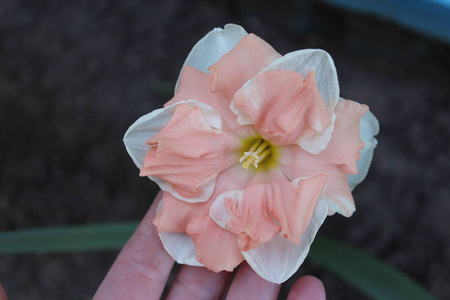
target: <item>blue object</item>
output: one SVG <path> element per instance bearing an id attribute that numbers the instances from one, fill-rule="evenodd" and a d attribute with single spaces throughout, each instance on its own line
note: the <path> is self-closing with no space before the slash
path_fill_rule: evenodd
<path id="1" fill-rule="evenodd" d="M 441 40 L 450 44 L 450 0 L 321 0 L 324 2 L 355 11 L 375 15 L 384 18 L 390 19 L 406 27 L 412 28 L 417 31 Z"/>

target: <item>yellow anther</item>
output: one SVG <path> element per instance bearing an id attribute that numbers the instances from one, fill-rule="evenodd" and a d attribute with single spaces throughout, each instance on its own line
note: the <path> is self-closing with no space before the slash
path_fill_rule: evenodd
<path id="1" fill-rule="evenodd" d="M 271 152 L 270 143 L 262 139 L 258 139 L 252 146 L 249 151 L 243 153 L 245 154 L 240 158 L 239 162 L 243 163 L 243 168 L 247 169 L 252 165 L 256 168 L 258 168 L 258 164 L 262 162 L 263 160 L 269 156 Z"/>
<path id="2" fill-rule="evenodd" d="M 262 142 L 264 143 L 261 143 L 255 152 L 257 154 L 258 154 L 265 150 L 269 145 L 270 144 L 266 141 Z"/>

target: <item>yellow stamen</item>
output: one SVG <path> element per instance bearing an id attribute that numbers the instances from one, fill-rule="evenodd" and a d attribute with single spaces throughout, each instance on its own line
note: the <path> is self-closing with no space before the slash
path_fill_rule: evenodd
<path id="1" fill-rule="evenodd" d="M 255 142 L 252 146 L 248 152 L 244 152 L 244 155 L 240 158 L 239 162 L 243 163 L 243 168 L 247 169 L 252 165 L 256 168 L 258 168 L 258 164 L 260 163 L 271 154 L 271 152 L 270 143 L 262 139 L 259 139 L 255 141 Z"/>

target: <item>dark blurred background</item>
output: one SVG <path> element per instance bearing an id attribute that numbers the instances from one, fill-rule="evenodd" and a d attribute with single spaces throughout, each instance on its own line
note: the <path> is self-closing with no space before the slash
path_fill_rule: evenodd
<path id="1" fill-rule="evenodd" d="M 162 105 L 171 98 L 172 89 L 184 60 L 194 44 L 210 30 L 231 22 L 239 24 L 263 38 L 282 54 L 304 48 L 323 48 L 335 59 L 342 96 L 368 105 L 381 123 L 379 143 L 368 178 L 353 192 L 358 208 L 352 219 L 330 216 L 318 235 L 331 237 L 368 252 L 408 274 L 441 299 L 450 299 L 450 191 L 449 187 L 450 89 L 450 47 L 444 43 L 399 26 L 395 22 L 330 6 L 321 1 L 210 1 L 192 0 L 140 1 L 136 0 L 42 1 L 1 0 L 0 5 L 0 231 L 43 227 L 141 219 L 157 192 L 157 186 L 147 179 L 138 177 L 138 170 L 128 156 L 122 142 L 123 133 L 138 117 Z M 11 299 L 90 299 L 117 255 L 115 251 L 43 255 L 0 255 L 0 279 Z M 369 299 L 356 289 L 307 259 L 296 277 L 308 273 L 323 279 L 330 300 Z"/>

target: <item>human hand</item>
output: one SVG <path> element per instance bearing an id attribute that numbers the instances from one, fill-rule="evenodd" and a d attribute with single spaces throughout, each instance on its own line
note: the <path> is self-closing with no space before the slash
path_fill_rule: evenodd
<path id="1" fill-rule="evenodd" d="M 155 227 L 152 223 L 156 213 L 156 208 L 162 197 L 162 193 L 160 193 L 134 234 L 127 243 L 122 250 L 94 296 L 95 300 L 110 299 L 160 299 L 173 265 L 174 261 L 164 249 Z M 233 273 L 225 272 L 215 273 L 205 268 L 182 265 L 179 270 L 168 292 L 167 299 L 221 299 L 231 280 Z M 240 265 L 227 293 L 227 299 L 277 299 L 281 286 L 267 281 L 259 277 L 245 262 Z M 298 299 L 313 300 L 325 300 L 325 292 L 322 282 L 313 276 L 303 276 L 294 284 L 289 293 L 288 300 Z"/>
<path id="2" fill-rule="evenodd" d="M 5 290 L 4 290 L 2 285 L 1 284 L 0 282 L 0 300 L 7 300 L 7 296 Z"/>

